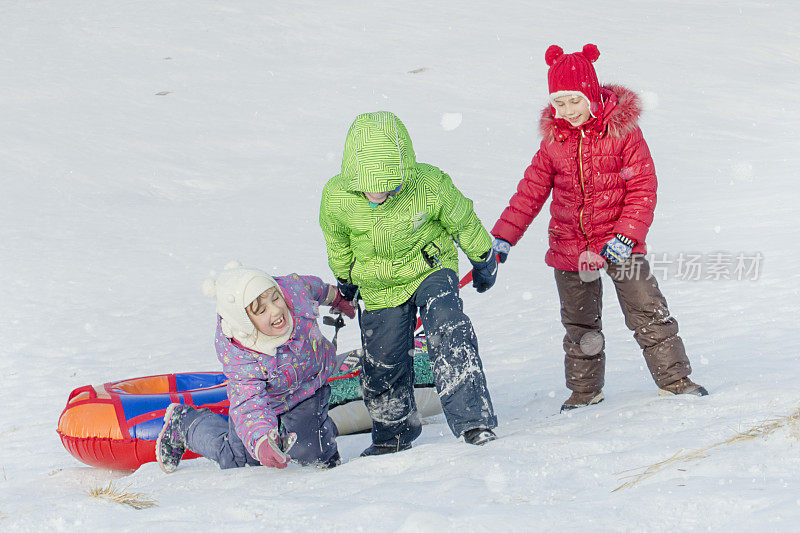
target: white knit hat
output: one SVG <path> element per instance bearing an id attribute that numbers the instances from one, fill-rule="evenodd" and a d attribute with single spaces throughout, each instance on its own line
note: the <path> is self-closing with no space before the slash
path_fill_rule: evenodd
<path id="1" fill-rule="evenodd" d="M 203 290 L 206 295 L 216 299 L 217 312 L 221 318 L 221 328 L 224 335 L 229 338 L 234 338 L 246 347 L 270 355 L 275 355 L 277 347 L 285 343 L 291 336 L 293 329 L 293 321 L 290 313 L 288 318 L 289 327 L 286 333 L 280 336 L 269 336 L 258 332 L 246 312 L 246 308 L 266 290 L 274 288 L 284 297 L 283 293 L 274 279 L 261 270 L 244 268 L 238 261 L 232 261 L 226 265 L 224 271 L 214 280 L 208 278 L 203 285 Z"/>

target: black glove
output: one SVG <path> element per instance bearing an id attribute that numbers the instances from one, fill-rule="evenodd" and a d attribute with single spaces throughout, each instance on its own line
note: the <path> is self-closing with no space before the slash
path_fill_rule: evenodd
<path id="1" fill-rule="evenodd" d="M 337 284 L 339 292 L 345 300 L 349 301 L 353 301 L 356 296 L 358 290 L 358 286 L 347 282 L 346 280 L 337 277 Z"/>
<path id="2" fill-rule="evenodd" d="M 491 249 L 481 257 L 482 260 L 477 262 L 470 260 L 473 266 L 473 285 L 479 293 L 483 293 L 492 287 L 496 281 L 497 271 L 497 262 L 493 249 Z"/>

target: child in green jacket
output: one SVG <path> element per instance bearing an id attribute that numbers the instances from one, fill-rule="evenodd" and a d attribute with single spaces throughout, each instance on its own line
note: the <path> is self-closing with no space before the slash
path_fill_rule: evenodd
<path id="1" fill-rule="evenodd" d="M 422 431 L 413 396 L 413 339 L 418 309 L 427 337 L 435 382 L 450 429 L 469 443 L 481 445 L 496 438 L 492 430 L 497 424 L 477 347 L 477 340 L 458 293 L 458 264 L 456 244 L 464 251 L 473 266 L 473 285 L 481 293 L 493 286 L 498 271 L 490 236 L 473 211 L 472 203 L 454 186 L 449 176 L 432 165 L 417 163 L 409 134 L 401 121 L 390 112 L 383 111 L 358 115 L 347 133 L 340 175 L 331 178 L 324 188 L 319 218 L 327 246 L 329 264 L 346 299 L 361 295 L 366 309 L 361 318 L 362 337 L 366 347 L 362 376 L 363 399 L 373 420 L 372 445 L 361 455 L 375 455 L 405 450 Z"/>

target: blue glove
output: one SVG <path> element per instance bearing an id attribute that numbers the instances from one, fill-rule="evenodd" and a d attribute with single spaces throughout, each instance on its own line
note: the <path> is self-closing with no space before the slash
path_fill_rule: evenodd
<path id="1" fill-rule="evenodd" d="M 482 260 L 477 262 L 470 260 L 473 266 L 473 286 L 479 293 L 483 293 L 493 286 L 496 280 L 497 272 L 497 262 L 494 254 L 494 250 L 490 249 L 487 253 L 482 256 Z"/>
<path id="2" fill-rule="evenodd" d="M 358 286 L 352 284 L 341 278 L 337 278 L 337 285 L 339 292 L 345 300 L 349 301 L 353 301 L 356 296 L 358 290 Z"/>
<path id="3" fill-rule="evenodd" d="M 618 234 L 616 236 L 603 246 L 600 253 L 607 258 L 609 262 L 618 264 L 627 261 L 631 254 L 635 242 L 624 235 Z"/>
<path id="4" fill-rule="evenodd" d="M 497 253 L 497 258 L 500 263 L 504 263 L 505 262 L 510 251 L 511 246 L 509 242 L 499 238 L 495 238 L 493 242 L 493 250 L 496 255 Z"/>

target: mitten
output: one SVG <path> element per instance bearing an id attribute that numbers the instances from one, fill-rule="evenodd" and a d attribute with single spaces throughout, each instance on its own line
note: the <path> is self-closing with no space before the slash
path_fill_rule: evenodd
<path id="1" fill-rule="evenodd" d="M 602 248 L 600 253 L 613 263 L 624 263 L 630 256 L 635 242 L 629 238 L 621 234 L 617 234 L 614 238 L 607 242 Z"/>
<path id="2" fill-rule="evenodd" d="M 473 285 L 479 293 L 483 293 L 493 286 L 496 280 L 497 270 L 497 262 L 492 248 L 481 257 L 481 261 L 474 261 L 470 260 L 473 266 Z"/>
<path id="3" fill-rule="evenodd" d="M 282 448 L 282 440 L 279 435 L 277 429 L 273 428 L 256 443 L 256 452 L 257 458 L 262 465 L 266 467 L 285 468 L 290 460 L 290 456 L 285 453 Z M 294 443 L 296 436 L 293 432 L 287 435 L 286 441 L 290 441 L 291 445 L 284 447 L 288 450 Z"/>
<path id="4" fill-rule="evenodd" d="M 501 263 L 505 262 L 510 251 L 511 246 L 509 242 L 499 238 L 495 238 L 493 242 L 493 249 L 495 254 L 497 254 L 497 260 Z"/>
<path id="5" fill-rule="evenodd" d="M 352 284 L 341 278 L 337 278 L 337 284 L 339 292 L 345 300 L 349 301 L 353 301 L 355 298 L 358 290 L 358 286 Z"/>
<path id="6" fill-rule="evenodd" d="M 355 309 L 352 303 L 344 298 L 344 297 L 341 293 L 337 291 L 337 293 L 330 305 L 331 308 L 340 311 L 351 319 L 355 318 Z"/>

